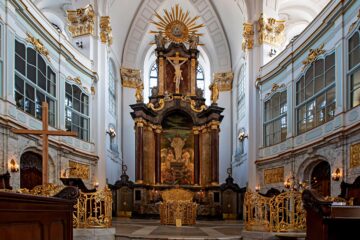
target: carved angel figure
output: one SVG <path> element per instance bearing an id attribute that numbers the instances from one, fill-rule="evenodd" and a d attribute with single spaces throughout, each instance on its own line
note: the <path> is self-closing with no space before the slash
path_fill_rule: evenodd
<path id="1" fill-rule="evenodd" d="M 192 49 L 196 49 L 199 43 L 199 36 L 195 34 L 191 34 L 193 35 L 190 35 L 189 40 L 189 48 Z"/>
<path id="2" fill-rule="evenodd" d="M 155 36 L 155 41 L 158 49 L 159 48 L 164 48 L 166 43 L 166 40 L 161 31 L 156 35 Z"/>

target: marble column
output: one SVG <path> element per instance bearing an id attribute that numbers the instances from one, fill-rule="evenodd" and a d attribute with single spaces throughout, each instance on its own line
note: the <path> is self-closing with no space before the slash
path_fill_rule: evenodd
<path id="1" fill-rule="evenodd" d="M 136 174 L 135 179 L 137 183 L 142 183 L 143 181 L 143 171 L 144 163 L 143 144 L 144 126 L 144 122 L 140 120 L 139 120 L 135 122 L 136 126 L 135 135 L 136 140 L 135 153 L 135 167 L 136 169 L 135 176 Z"/>
<path id="2" fill-rule="evenodd" d="M 195 185 L 199 185 L 200 181 L 200 140 L 199 129 L 195 128 L 193 129 L 194 139 L 194 177 L 194 183 Z"/>
<path id="3" fill-rule="evenodd" d="M 155 184 L 160 184 L 161 182 L 161 129 L 157 128 L 156 130 L 155 128 Z"/>
<path id="4" fill-rule="evenodd" d="M 211 129 L 211 158 L 212 184 L 216 184 L 215 185 L 219 183 L 219 123 L 215 121 L 213 122 L 212 122 L 210 127 Z"/>

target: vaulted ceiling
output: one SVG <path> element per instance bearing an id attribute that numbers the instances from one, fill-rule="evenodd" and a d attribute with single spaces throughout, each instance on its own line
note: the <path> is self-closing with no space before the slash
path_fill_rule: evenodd
<path id="1" fill-rule="evenodd" d="M 275 5 L 280 19 L 285 19 L 287 23 L 287 33 L 288 40 L 297 35 L 308 25 L 325 6 L 329 0 L 255 0 L 209 0 L 97 0 L 32 0 L 49 20 L 60 28 L 64 34 L 69 36 L 66 32 L 66 10 L 79 8 L 91 3 L 94 5 L 98 15 L 109 15 L 111 18 L 111 23 L 113 31 L 113 43 L 111 50 L 119 65 L 136 68 L 140 67 L 145 56 L 151 49 L 150 43 L 153 41 L 153 35 L 149 34 L 149 31 L 155 28 L 149 22 L 154 19 L 154 11 L 162 15 L 164 9 L 169 9 L 176 4 L 179 4 L 185 11 L 189 10 L 191 16 L 200 16 L 199 23 L 204 23 L 205 27 L 199 31 L 205 35 L 200 38 L 200 42 L 205 44 L 200 50 L 209 57 L 212 71 L 230 71 L 243 55 L 241 48 L 242 32 L 242 25 L 245 21 L 257 19 L 257 17 L 247 17 L 254 11 L 249 9 L 262 2 L 268 4 L 269 2 Z"/>

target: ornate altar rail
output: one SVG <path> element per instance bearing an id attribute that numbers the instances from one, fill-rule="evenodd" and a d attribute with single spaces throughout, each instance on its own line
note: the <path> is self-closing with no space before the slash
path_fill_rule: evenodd
<path id="1" fill-rule="evenodd" d="M 103 190 L 92 193 L 85 193 L 80 191 L 80 195 L 74 207 L 73 224 L 73 228 L 86 228 L 99 227 L 106 228 L 111 227 L 112 221 L 112 193 L 106 186 Z"/>
<path id="2" fill-rule="evenodd" d="M 302 205 L 301 193 L 296 191 L 285 192 L 273 197 L 266 197 L 250 191 L 245 193 L 244 206 L 244 217 L 246 230 L 251 231 L 285 232 L 305 231 L 306 227 L 306 216 L 305 211 Z"/>

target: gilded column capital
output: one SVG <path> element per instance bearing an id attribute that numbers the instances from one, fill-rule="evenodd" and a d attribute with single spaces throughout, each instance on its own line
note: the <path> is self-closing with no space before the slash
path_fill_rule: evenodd
<path id="1" fill-rule="evenodd" d="M 95 18 L 96 16 L 93 8 L 91 4 L 90 4 L 83 8 L 79 8 L 75 10 L 67 10 L 68 29 L 72 36 L 73 37 L 75 37 L 87 35 L 94 35 L 94 26 Z"/>
<path id="2" fill-rule="evenodd" d="M 123 87 L 134 88 L 135 88 L 141 83 L 142 83 L 140 71 L 139 69 L 133 69 L 121 67 L 120 71 L 122 82 Z"/>
<path id="3" fill-rule="evenodd" d="M 105 43 L 109 45 L 109 47 L 112 43 L 112 29 L 110 23 L 110 16 L 101 16 L 100 21 L 100 38 L 102 43 Z"/>
<path id="4" fill-rule="evenodd" d="M 201 127 L 196 127 L 198 126 L 194 127 L 193 127 L 192 131 L 193 129 L 193 134 L 196 135 L 198 135 L 200 133 L 201 129 Z"/>
<path id="5" fill-rule="evenodd" d="M 219 129 L 220 123 L 221 122 L 217 121 L 214 120 L 210 122 L 209 125 L 209 126 L 211 130 L 215 129 Z"/>
<path id="6" fill-rule="evenodd" d="M 259 44 L 267 43 L 269 44 L 276 45 L 280 45 L 283 43 L 285 39 L 284 35 L 285 25 L 285 21 L 283 20 L 277 20 L 274 18 L 266 18 L 262 12 L 259 18 L 257 24 L 258 38 Z"/>
<path id="7" fill-rule="evenodd" d="M 145 121 L 143 118 L 135 118 L 134 123 L 135 121 L 135 126 L 138 127 L 143 127 L 147 125 L 146 119 Z"/>
<path id="8" fill-rule="evenodd" d="M 243 23 L 243 32 L 242 37 L 243 35 L 242 45 L 242 49 L 244 50 L 249 49 L 253 49 L 254 43 L 254 24 L 248 23 Z"/>
<path id="9" fill-rule="evenodd" d="M 217 82 L 218 83 L 218 87 L 219 91 L 230 91 L 232 88 L 232 84 L 234 76 L 234 73 L 232 72 L 223 72 L 219 73 L 214 73 L 213 76 L 213 82 Z"/>

